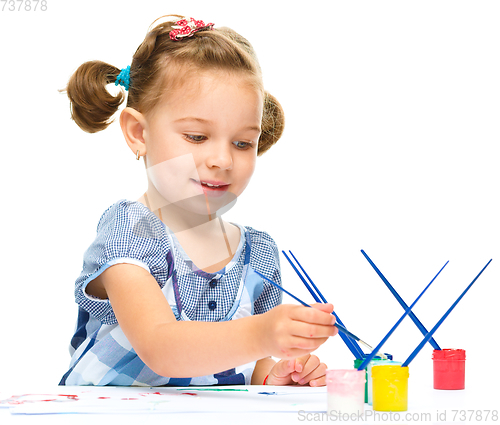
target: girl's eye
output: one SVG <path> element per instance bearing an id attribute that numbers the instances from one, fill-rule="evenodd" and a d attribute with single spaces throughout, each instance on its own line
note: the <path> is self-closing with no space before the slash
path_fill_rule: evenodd
<path id="1" fill-rule="evenodd" d="M 196 143 L 200 143 L 207 139 L 206 138 L 206 137 L 202 135 L 192 135 L 186 134 L 185 137 L 191 142 Z"/>
<path id="2" fill-rule="evenodd" d="M 246 149 L 251 147 L 252 145 L 253 144 L 249 142 L 237 141 L 232 143 L 238 148 L 241 149 Z"/>

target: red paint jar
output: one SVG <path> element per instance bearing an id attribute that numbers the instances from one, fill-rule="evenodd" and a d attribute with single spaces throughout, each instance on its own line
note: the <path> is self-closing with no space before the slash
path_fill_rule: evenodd
<path id="1" fill-rule="evenodd" d="M 442 349 L 442 350 L 433 350 L 433 362 L 434 384 L 434 389 L 447 390 L 459 390 L 465 388 L 465 350 L 459 349 Z"/>

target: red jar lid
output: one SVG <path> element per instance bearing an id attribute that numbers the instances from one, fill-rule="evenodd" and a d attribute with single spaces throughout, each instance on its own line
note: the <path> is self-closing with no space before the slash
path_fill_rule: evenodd
<path id="1" fill-rule="evenodd" d="M 433 359 L 436 360 L 465 360 L 466 356 L 465 355 L 465 350 L 461 349 L 444 349 L 440 350 L 434 350 L 433 353 Z"/>

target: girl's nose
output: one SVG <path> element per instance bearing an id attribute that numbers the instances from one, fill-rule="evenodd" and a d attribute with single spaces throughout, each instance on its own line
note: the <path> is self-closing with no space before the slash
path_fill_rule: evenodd
<path id="1" fill-rule="evenodd" d="M 223 170 L 228 170 L 232 169 L 233 165 L 232 155 L 231 154 L 230 147 L 218 145 L 215 145 L 210 151 L 207 158 L 207 166 L 210 168 L 219 168 Z"/>

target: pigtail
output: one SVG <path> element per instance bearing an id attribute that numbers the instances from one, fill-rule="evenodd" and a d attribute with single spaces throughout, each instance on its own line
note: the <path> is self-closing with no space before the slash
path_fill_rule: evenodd
<path id="1" fill-rule="evenodd" d="M 111 118 L 117 111 L 123 101 L 125 96 L 122 89 L 115 97 L 109 93 L 106 87 L 107 85 L 115 82 L 121 69 L 100 61 L 90 61 L 81 65 L 70 78 L 66 90 L 68 96 L 70 100 L 71 117 L 81 129 L 90 133 L 94 133 L 103 130 L 112 122 Z"/>
<path id="2" fill-rule="evenodd" d="M 258 156 L 260 156 L 273 146 L 280 138 L 284 130 L 285 119 L 284 112 L 282 107 L 275 97 L 267 92 L 265 92 L 263 115 L 261 127 L 262 127 L 258 148 Z"/>

